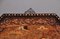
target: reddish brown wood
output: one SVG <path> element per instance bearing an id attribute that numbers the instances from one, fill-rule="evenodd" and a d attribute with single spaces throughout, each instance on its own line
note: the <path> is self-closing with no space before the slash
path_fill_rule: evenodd
<path id="1" fill-rule="evenodd" d="M 46 12 L 45 14 L 36 14 L 34 11 L 33 13 L 31 12 L 32 14 L 30 14 L 28 13 L 27 15 L 25 11 L 25 14 L 4 14 L 1 16 L 1 18 L 0 18 L 0 39 L 60 39 L 60 20 L 59 17 L 56 14 L 53 14 L 53 13 L 50 14 L 51 13 L 47 14 Z M 32 14 L 34 14 L 32 15 Z"/>

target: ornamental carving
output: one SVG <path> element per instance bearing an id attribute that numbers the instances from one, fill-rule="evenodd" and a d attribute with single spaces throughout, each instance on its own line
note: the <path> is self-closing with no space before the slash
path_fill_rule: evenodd
<path id="1" fill-rule="evenodd" d="M 0 18 L 0 39 L 60 39 L 60 20 L 59 16 L 58 16 L 54 13 L 37 13 L 31 8 L 28 10 L 23 14 L 22 13 L 20 14 L 12 14 L 8 13 L 7 15 L 7 13 L 2 15 Z"/>

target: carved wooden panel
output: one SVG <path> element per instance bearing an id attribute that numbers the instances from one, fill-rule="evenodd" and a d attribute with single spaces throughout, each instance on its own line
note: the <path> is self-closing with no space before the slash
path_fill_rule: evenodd
<path id="1" fill-rule="evenodd" d="M 51 13 L 47 14 L 48 13 L 42 14 L 36 14 L 33 10 L 29 9 L 28 12 L 30 13 L 27 13 L 27 11 L 23 14 L 3 14 L 0 19 L 0 39 L 60 39 L 60 20 L 58 16 L 55 14 L 53 13 L 49 14 Z M 32 12 L 33 12 L 33 13 L 32 14 Z"/>

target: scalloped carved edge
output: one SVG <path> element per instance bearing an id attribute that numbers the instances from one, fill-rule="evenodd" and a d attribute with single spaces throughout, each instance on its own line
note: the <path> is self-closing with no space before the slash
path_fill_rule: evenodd
<path id="1" fill-rule="evenodd" d="M 2 19 L 5 19 L 5 17 L 11 17 L 9 18 L 14 17 L 53 17 L 57 19 L 57 20 L 56 24 L 57 22 L 60 26 L 60 19 L 58 15 L 54 13 L 41 13 L 29 14 L 11 14 L 9 13 L 7 14 L 8 13 L 1 15 L 0 20 L 0 22 L 4 20 Z"/>
<path id="2" fill-rule="evenodd" d="M 10 17 L 8 16 L 13 17 L 14 16 L 19 17 L 17 16 L 21 17 L 26 16 L 27 17 L 34 16 L 38 17 L 37 16 L 41 17 L 39 16 L 45 16 L 49 17 L 49 16 L 53 17 L 53 16 L 57 18 L 58 19 L 60 19 L 58 15 L 57 17 L 57 14 L 53 13 L 42 13 L 30 14 L 11 14 L 9 13 L 7 14 L 8 13 L 4 14 L 0 17 L 0 21 L 3 17 Z"/>

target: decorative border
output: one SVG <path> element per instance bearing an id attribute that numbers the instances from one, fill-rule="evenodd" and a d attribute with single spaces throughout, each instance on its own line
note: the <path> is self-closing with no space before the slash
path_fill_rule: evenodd
<path id="1" fill-rule="evenodd" d="M 11 14 L 9 13 L 7 14 L 8 13 L 4 14 L 0 17 L 0 21 L 3 17 L 13 17 L 14 16 L 19 17 L 17 16 L 21 17 L 25 16 L 23 17 L 31 17 L 29 16 L 35 17 L 33 16 L 39 17 L 37 16 L 41 17 L 39 16 L 45 16 L 50 17 L 48 16 L 53 17 L 57 17 L 55 18 L 59 19 L 59 15 L 58 17 L 55 13 L 42 13 L 38 14 L 40 13 L 35 14 L 37 13 L 33 14 Z"/>
<path id="2" fill-rule="evenodd" d="M 35 11 L 31 8 L 26 11 L 24 12 L 26 13 L 21 14 L 23 13 L 17 14 L 19 13 L 14 14 L 16 13 L 13 14 L 9 13 L 3 14 L 0 18 L 0 20 L 4 19 L 6 17 L 42 17 L 40 16 L 45 17 L 45 16 L 48 17 L 54 17 L 60 21 L 59 15 L 58 17 L 57 14 L 53 13 L 35 13 Z"/>

